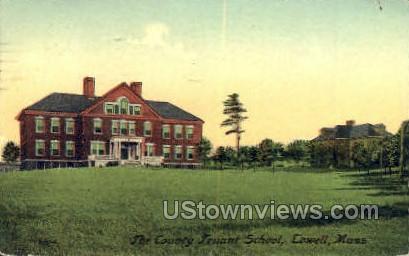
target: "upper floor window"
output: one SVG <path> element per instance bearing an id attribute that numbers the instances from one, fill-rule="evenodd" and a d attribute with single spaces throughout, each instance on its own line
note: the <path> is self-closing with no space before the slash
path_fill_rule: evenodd
<path id="1" fill-rule="evenodd" d="M 149 156 L 148 157 L 154 156 L 154 144 L 148 143 L 146 144 L 145 145 L 145 156 Z"/>
<path id="2" fill-rule="evenodd" d="M 141 113 L 141 106 L 136 104 L 130 104 L 129 107 L 129 114 L 132 115 L 140 115 Z"/>
<path id="3" fill-rule="evenodd" d="M 118 120 L 112 120 L 112 134 L 116 135 L 119 134 L 120 125 L 120 121 Z"/>
<path id="4" fill-rule="evenodd" d="M 52 117 L 54 118 L 51 118 L 51 133 L 59 133 L 60 131 L 60 119 L 56 117 Z"/>
<path id="5" fill-rule="evenodd" d="M 123 114 L 128 114 L 128 111 L 129 107 L 128 109 L 129 102 L 127 98 L 121 98 L 119 102 L 120 108 L 120 113 Z"/>
<path id="6" fill-rule="evenodd" d="M 165 159 L 170 159 L 170 146 L 168 145 L 164 145 L 162 150 L 162 154 Z"/>
<path id="7" fill-rule="evenodd" d="M 50 144 L 50 152 L 51 156 L 59 156 L 60 154 L 60 142 L 57 140 L 52 140 Z"/>
<path id="8" fill-rule="evenodd" d="M 121 135 L 127 135 L 128 133 L 127 121 L 123 120 L 121 120 L 120 123 L 120 131 Z"/>
<path id="9" fill-rule="evenodd" d="M 93 122 L 94 134 L 102 134 L 102 119 L 98 118 L 94 118 L 96 119 L 93 119 Z"/>
<path id="10" fill-rule="evenodd" d="M 136 122 L 130 121 L 128 125 L 129 127 L 129 134 L 131 135 L 135 135 L 136 132 L 135 123 Z"/>
<path id="11" fill-rule="evenodd" d="M 90 147 L 90 151 L 92 155 L 101 156 L 101 155 L 105 155 L 105 142 L 101 141 L 91 141 Z"/>
<path id="12" fill-rule="evenodd" d="M 41 116 L 37 116 L 39 117 L 35 117 L 35 125 L 36 133 L 44 133 L 44 118 Z"/>
<path id="13" fill-rule="evenodd" d="M 192 126 L 186 126 L 185 129 L 186 135 L 186 139 L 193 139 L 194 129 L 194 127 Z"/>
<path id="14" fill-rule="evenodd" d="M 115 102 L 108 102 L 104 103 L 104 110 L 106 114 L 115 115 L 119 114 L 126 115 L 140 115 L 141 113 L 141 105 L 139 104 L 133 104 L 129 103 L 129 100 L 125 97 L 121 97 Z"/>
<path id="15" fill-rule="evenodd" d="M 148 121 L 144 122 L 144 136 L 148 136 L 148 137 L 152 136 L 152 123 Z"/>
<path id="16" fill-rule="evenodd" d="M 174 128 L 174 135 L 175 139 L 181 139 L 183 138 L 182 131 L 182 125 L 175 125 Z"/>
<path id="17" fill-rule="evenodd" d="M 45 154 L 45 141 L 43 140 L 36 140 L 35 143 L 35 155 L 38 156 L 44 156 Z"/>
<path id="18" fill-rule="evenodd" d="M 194 156 L 194 147 L 192 146 L 190 146 L 186 148 L 186 159 L 189 160 L 193 160 Z"/>
<path id="19" fill-rule="evenodd" d="M 182 159 L 182 146 L 176 146 L 175 149 L 175 153 L 174 151 L 175 155 L 175 159 Z"/>
<path id="20" fill-rule="evenodd" d="M 68 118 L 66 119 L 65 120 L 65 133 L 68 134 L 74 134 L 75 123 L 73 118 Z"/>
<path id="21" fill-rule="evenodd" d="M 74 141 L 66 141 L 65 149 L 65 153 L 66 157 L 73 157 L 74 155 L 75 149 L 75 145 Z"/>
<path id="22" fill-rule="evenodd" d="M 170 137 L 170 126 L 168 125 L 163 125 L 162 128 L 162 138 L 167 139 L 171 138 Z"/>
<path id="23" fill-rule="evenodd" d="M 114 114 L 115 112 L 115 105 L 112 103 L 105 103 L 105 113 L 108 114 Z"/>

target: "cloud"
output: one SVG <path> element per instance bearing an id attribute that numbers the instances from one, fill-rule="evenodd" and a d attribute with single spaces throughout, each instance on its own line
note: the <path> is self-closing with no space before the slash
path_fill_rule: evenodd
<path id="1" fill-rule="evenodd" d="M 115 42 L 120 43 L 127 43 L 133 45 L 145 46 L 153 48 L 160 47 L 164 47 L 168 46 L 169 42 L 168 41 L 168 37 L 170 33 L 170 29 L 167 25 L 163 23 L 158 22 L 156 23 L 151 23 L 146 25 L 143 29 L 143 33 L 142 37 L 138 37 L 134 35 L 128 36 L 118 36 L 111 39 Z"/>

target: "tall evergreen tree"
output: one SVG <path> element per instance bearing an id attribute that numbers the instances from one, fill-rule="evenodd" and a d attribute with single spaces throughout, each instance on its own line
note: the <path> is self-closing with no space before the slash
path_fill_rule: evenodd
<path id="1" fill-rule="evenodd" d="M 240 151 L 240 146 L 241 134 L 245 132 L 242 128 L 242 122 L 248 118 L 242 114 L 248 112 L 243 106 L 239 99 L 239 95 L 236 93 L 232 93 L 234 94 L 228 95 L 228 99 L 223 102 L 224 108 L 223 114 L 227 115 L 227 119 L 222 122 L 221 127 L 231 127 L 227 132 L 226 130 L 226 135 L 232 134 L 236 134 L 236 152 L 239 153 Z"/>

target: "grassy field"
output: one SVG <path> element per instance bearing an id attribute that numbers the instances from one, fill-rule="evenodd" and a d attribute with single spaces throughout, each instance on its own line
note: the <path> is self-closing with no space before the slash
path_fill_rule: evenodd
<path id="1" fill-rule="evenodd" d="M 306 169 L 287 169 L 273 173 L 269 170 L 247 171 L 217 171 L 160 169 L 156 170 L 124 168 L 56 170 L 4 173 L 0 175 L 0 252 L 14 254 L 59 255 L 164 255 L 172 254 L 223 255 L 395 255 L 407 253 L 408 211 L 409 202 L 405 182 L 399 180 L 398 175 L 386 176 L 375 175 L 369 176 L 355 172 L 343 172 Z M 380 204 L 380 220 L 252 220 L 178 220 L 170 221 L 164 219 L 162 205 L 163 199 L 172 200 L 202 200 L 206 203 L 256 203 L 265 204 L 275 199 L 276 204 L 321 203 L 328 210 L 331 204 Z M 143 245 L 136 243 L 134 237 L 142 234 L 153 239 L 160 235 L 168 238 L 191 237 L 198 241 L 205 232 L 215 238 L 240 237 L 240 242 L 233 244 L 193 244 L 192 246 L 147 244 Z M 352 243 L 313 244 L 309 243 L 295 244 L 291 242 L 294 234 L 301 234 L 306 237 L 328 236 L 331 241 L 344 234 L 353 239 L 366 239 L 366 244 Z M 276 237 L 282 236 L 282 244 L 245 244 L 242 240 L 250 234 L 255 236 Z"/>

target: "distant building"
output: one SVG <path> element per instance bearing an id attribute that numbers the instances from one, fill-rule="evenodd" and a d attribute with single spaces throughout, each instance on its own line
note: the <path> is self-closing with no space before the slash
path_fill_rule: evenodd
<path id="1" fill-rule="evenodd" d="M 351 159 L 351 149 L 355 142 L 362 142 L 366 145 L 379 142 L 385 137 L 391 135 L 386 129 L 385 124 L 368 124 L 370 123 L 356 125 L 354 120 L 349 120 L 343 125 L 336 125 L 335 127 L 329 128 L 325 127 L 320 129 L 320 135 L 312 140 L 312 145 L 325 147 L 326 153 L 336 167 L 353 167 L 354 163 Z M 319 161 L 316 165 L 320 165 Z"/>
<path id="2" fill-rule="evenodd" d="M 203 120 L 168 102 L 147 100 L 142 97 L 142 82 L 121 83 L 100 97 L 95 95 L 95 79 L 87 76 L 83 81 L 83 94 L 52 93 L 34 104 L 22 110 L 17 118 L 20 123 L 20 139 L 22 168 L 26 169 L 58 167 L 101 166 L 112 164 L 194 166 L 199 164 L 197 153 L 197 147 L 201 139 Z"/>

